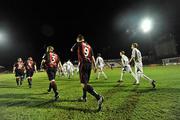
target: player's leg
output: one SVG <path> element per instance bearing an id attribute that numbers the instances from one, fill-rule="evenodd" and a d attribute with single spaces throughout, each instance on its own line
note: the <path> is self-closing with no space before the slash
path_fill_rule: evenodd
<path id="1" fill-rule="evenodd" d="M 127 67 L 127 71 L 131 74 L 136 81 L 137 84 L 139 84 L 139 80 L 135 74 L 132 70 L 131 66 L 129 64 Z"/>
<path id="2" fill-rule="evenodd" d="M 20 71 L 20 87 L 22 85 L 23 81 L 24 77 L 25 79 L 25 75 L 24 71 Z"/>
<path id="3" fill-rule="evenodd" d="M 123 82 L 123 77 L 125 73 L 125 68 L 123 67 L 121 71 L 120 79 L 116 82 Z"/>
<path id="4" fill-rule="evenodd" d="M 138 85 L 140 81 L 141 75 L 139 72 L 139 69 L 137 65 L 135 64 L 134 68 L 135 66 L 135 71 L 136 81 L 133 83 L 136 84 Z"/>
<path id="5" fill-rule="evenodd" d="M 99 79 L 101 75 L 101 73 L 102 73 L 100 69 L 98 67 L 98 74 L 97 79 Z"/>
<path id="6" fill-rule="evenodd" d="M 107 79 L 107 75 L 105 74 L 103 70 L 103 65 L 100 69 L 105 79 Z"/>
<path id="7" fill-rule="evenodd" d="M 15 71 L 16 83 L 18 87 L 20 84 L 20 76 L 18 70 Z"/>
<path id="8" fill-rule="evenodd" d="M 16 79 L 17 86 L 20 86 L 20 76 L 17 76 Z"/>
<path id="9" fill-rule="evenodd" d="M 82 88 L 82 96 L 79 100 L 86 102 L 87 98 L 87 91 L 84 87 L 84 77 L 83 79 L 84 72 L 83 67 L 83 63 L 81 63 L 79 67 L 79 74 Z"/>
<path id="10" fill-rule="evenodd" d="M 57 90 L 57 85 L 55 80 L 56 72 L 57 70 L 54 68 L 49 68 L 47 71 L 50 82 L 51 87 L 53 90 L 55 95 L 55 99 L 56 101 L 59 97 L 58 94 L 59 94 Z"/>
<path id="11" fill-rule="evenodd" d="M 84 87 L 87 91 L 89 93 L 97 99 L 98 103 L 98 110 L 101 110 L 101 106 L 103 102 L 103 97 L 96 92 L 91 85 L 88 84 L 89 79 L 88 81 L 89 77 L 90 79 L 91 65 L 90 63 L 86 63 L 85 69 L 84 80 L 84 84 L 85 82 Z M 86 82 L 87 80 L 87 84 Z"/>
<path id="12" fill-rule="evenodd" d="M 28 83 L 30 89 L 31 84 L 30 86 L 31 82 L 30 84 L 30 71 L 28 69 L 26 72 L 26 76 L 28 79 Z"/>

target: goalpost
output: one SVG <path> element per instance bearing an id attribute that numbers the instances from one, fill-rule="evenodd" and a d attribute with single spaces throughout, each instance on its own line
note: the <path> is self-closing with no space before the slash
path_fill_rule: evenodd
<path id="1" fill-rule="evenodd" d="M 176 65 L 180 64 L 180 57 L 175 57 L 171 58 L 167 58 L 163 59 L 162 60 L 163 65 Z"/>

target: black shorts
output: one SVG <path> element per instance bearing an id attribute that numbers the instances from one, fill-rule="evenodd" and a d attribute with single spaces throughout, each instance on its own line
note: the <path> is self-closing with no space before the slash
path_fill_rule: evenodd
<path id="1" fill-rule="evenodd" d="M 86 84 L 89 82 L 91 71 L 91 63 L 87 61 L 83 62 L 81 62 L 79 67 L 80 81 L 81 83 Z"/>
<path id="2" fill-rule="evenodd" d="M 56 76 L 57 68 L 47 68 L 47 70 L 46 70 L 49 80 L 54 80 Z"/>
<path id="3" fill-rule="evenodd" d="M 16 69 L 15 72 L 15 77 L 21 77 L 25 75 L 23 70 Z"/>
<path id="4" fill-rule="evenodd" d="M 27 70 L 26 73 L 26 77 L 32 77 L 34 73 L 34 71 L 32 70 Z"/>

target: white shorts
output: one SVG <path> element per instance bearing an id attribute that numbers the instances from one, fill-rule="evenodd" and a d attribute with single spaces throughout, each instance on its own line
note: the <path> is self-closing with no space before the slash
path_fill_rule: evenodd
<path id="1" fill-rule="evenodd" d="M 104 65 L 99 65 L 98 68 L 99 69 L 102 71 L 104 67 Z"/>
<path id="2" fill-rule="evenodd" d="M 143 73 L 143 66 L 142 62 L 139 62 L 135 63 L 135 73 Z"/>
<path id="3" fill-rule="evenodd" d="M 127 72 L 131 72 L 132 70 L 130 65 L 127 65 L 123 67 L 122 70 L 123 71 Z"/>

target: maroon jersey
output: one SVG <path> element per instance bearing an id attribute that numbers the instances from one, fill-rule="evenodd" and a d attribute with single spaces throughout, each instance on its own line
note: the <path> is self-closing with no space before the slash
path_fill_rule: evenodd
<path id="1" fill-rule="evenodd" d="M 24 63 L 23 61 L 19 61 L 21 62 L 16 62 L 14 65 L 15 69 L 18 70 L 23 70 L 23 72 L 25 68 Z"/>
<path id="2" fill-rule="evenodd" d="M 26 70 L 30 70 L 34 71 L 35 69 L 35 67 L 36 63 L 32 60 L 27 60 L 25 64 Z"/>
<path id="3" fill-rule="evenodd" d="M 44 58 L 46 62 L 45 61 L 45 66 L 48 67 L 53 68 L 57 68 L 58 66 L 59 60 L 60 62 L 58 55 L 57 54 L 53 52 L 48 52 L 50 53 L 46 53 Z"/>
<path id="4" fill-rule="evenodd" d="M 78 42 L 78 61 L 80 62 L 84 61 L 88 61 L 91 62 L 92 58 L 93 55 L 94 57 L 93 52 L 93 51 L 91 47 L 88 43 L 84 42 L 80 42 L 79 44 Z"/>

